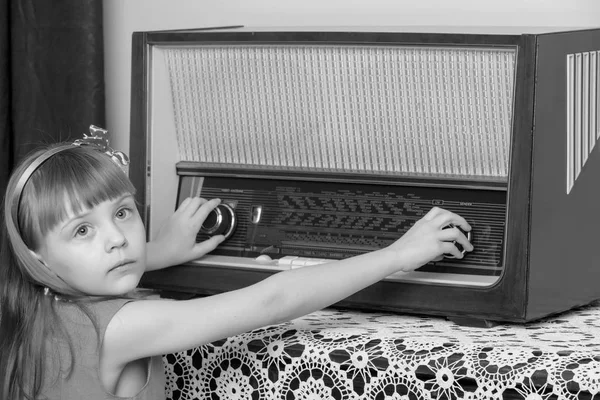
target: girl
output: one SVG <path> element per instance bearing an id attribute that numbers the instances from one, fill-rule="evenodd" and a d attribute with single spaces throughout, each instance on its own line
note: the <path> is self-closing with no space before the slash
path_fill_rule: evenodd
<path id="1" fill-rule="evenodd" d="M 411 271 L 446 254 L 459 258 L 463 256 L 453 242 L 470 252 L 473 248 L 459 228 L 444 229 L 450 224 L 469 232 L 471 228 L 462 217 L 435 207 L 398 240 L 387 248 L 340 261 L 278 273 L 254 285 L 232 292 L 184 301 L 168 300 L 145 294 L 136 288 L 144 271 L 182 263 L 210 252 L 224 239 L 221 235 L 196 245 L 195 236 L 207 216 L 219 203 L 219 199 L 187 198 L 161 230 L 156 241 L 146 244 L 144 227 L 136 208 L 133 186 L 119 164 L 122 160 L 108 147 L 61 144 L 32 154 L 15 170 L 8 185 L 3 210 L 2 260 L 0 266 L 0 399 L 42 398 L 55 399 L 164 399 L 164 377 L 160 355 L 181 351 L 267 325 L 283 322 L 330 305 L 397 271 Z"/>

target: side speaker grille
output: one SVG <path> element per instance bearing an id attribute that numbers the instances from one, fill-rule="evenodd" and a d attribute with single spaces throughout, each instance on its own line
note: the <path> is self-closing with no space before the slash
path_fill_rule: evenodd
<path id="1" fill-rule="evenodd" d="M 566 142 L 567 161 L 566 194 L 570 193 L 588 158 L 600 137 L 600 127 L 598 119 L 600 102 L 600 64 L 598 60 L 600 56 L 600 51 L 567 54 L 566 74 L 567 72 L 566 130 L 567 144 Z"/>

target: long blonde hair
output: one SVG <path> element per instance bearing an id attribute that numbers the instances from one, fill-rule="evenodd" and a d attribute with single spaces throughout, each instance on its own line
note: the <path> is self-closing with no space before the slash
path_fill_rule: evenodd
<path id="1" fill-rule="evenodd" d="M 0 398 L 7 399 L 37 398 L 45 381 L 46 343 L 49 338 L 58 337 L 71 341 L 59 318 L 55 298 L 44 294 L 44 288 L 48 288 L 62 298 L 76 303 L 95 323 L 85 304 L 92 298 L 72 288 L 42 264 L 31 252 L 37 249 L 45 235 L 64 219 L 69 209 L 76 212 L 93 207 L 101 202 L 114 199 L 126 193 L 134 194 L 135 190 L 125 173 L 105 154 L 95 149 L 59 144 L 35 152 L 24 159 L 14 171 L 8 184 L 3 206 L 3 217 L 0 253 Z M 57 146 L 65 147 L 45 160 L 29 177 L 23 175 L 30 166 L 50 151 L 57 151 Z M 26 180 L 21 194 L 18 189 Z M 71 351 L 71 365 L 75 362 Z"/>

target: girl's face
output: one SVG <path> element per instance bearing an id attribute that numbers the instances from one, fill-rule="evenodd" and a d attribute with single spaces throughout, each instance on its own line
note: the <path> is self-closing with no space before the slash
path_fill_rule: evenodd
<path id="1" fill-rule="evenodd" d="M 131 194 L 127 194 L 115 199 L 102 202 L 90 209 L 85 209 L 80 213 L 69 212 L 67 217 L 42 238 L 40 246 L 35 253 L 45 265 L 72 287 L 90 295 L 119 295 L 124 294 L 136 288 L 145 269 L 146 261 L 146 253 L 145 230 Z"/>

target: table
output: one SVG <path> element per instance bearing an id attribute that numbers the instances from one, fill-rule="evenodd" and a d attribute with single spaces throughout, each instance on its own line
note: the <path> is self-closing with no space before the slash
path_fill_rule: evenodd
<path id="1" fill-rule="evenodd" d="M 184 352 L 164 356 L 168 399 L 283 399 L 287 400 L 346 399 L 406 400 L 415 399 L 600 399 L 600 301 L 590 305 L 539 321 L 521 325 L 502 324 L 489 328 L 476 328 L 457 325 L 440 317 L 431 317 L 326 309 L 289 322 L 256 330 Z"/>

